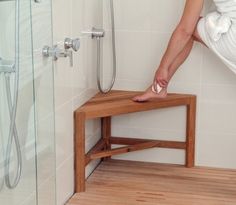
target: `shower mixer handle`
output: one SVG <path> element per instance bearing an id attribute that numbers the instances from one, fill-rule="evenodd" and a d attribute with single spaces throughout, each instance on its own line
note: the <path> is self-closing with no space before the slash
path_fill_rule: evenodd
<path id="1" fill-rule="evenodd" d="M 65 50 L 59 48 L 58 45 L 54 45 L 52 48 L 48 46 L 44 46 L 43 50 L 42 51 L 43 57 L 49 58 L 47 57 L 52 57 L 54 61 L 56 61 L 61 57 L 65 57 L 63 58 L 69 57 L 70 61 L 70 66 L 73 67 L 73 54 L 72 50 L 65 49 Z"/>
<path id="2" fill-rule="evenodd" d="M 71 48 L 75 51 L 77 52 L 79 50 L 80 46 L 80 39 L 78 38 L 73 39 L 69 38 L 65 38 L 64 43 L 64 48 L 67 50 Z"/>
<path id="3" fill-rule="evenodd" d="M 48 46 L 44 46 L 43 50 L 42 51 L 43 56 L 46 57 L 52 57 L 54 61 L 57 61 L 59 57 L 67 57 L 64 51 L 59 48 L 58 45 L 54 45 L 52 48 Z"/>
<path id="4" fill-rule="evenodd" d="M 93 38 L 103 38 L 105 35 L 105 30 L 104 29 L 100 29 L 96 28 L 93 27 L 91 31 L 82 31 L 81 33 L 85 35 L 90 35 L 92 39 Z"/>
<path id="5" fill-rule="evenodd" d="M 73 51 L 69 50 L 68 52 L 67 50 L 67 55 L 69 58 L 70 62 L 70 66 L 73 67 L 74 63 L 72 62 L 74 62 L 73 57 Z"/>

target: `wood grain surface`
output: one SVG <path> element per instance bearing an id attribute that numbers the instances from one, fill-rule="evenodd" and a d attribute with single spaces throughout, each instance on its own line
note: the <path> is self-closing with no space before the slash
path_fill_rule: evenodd
<path id="1" fill-rule="evenodd" d="M 186 149 L 186 161 L 185 165 L 190 168 L 194 166 L 195 152 L 194 153 L 195 143 L 196 98 L 196 95 L 184 94 L 169 94 L 165 99 L 151 99 L 150 101 L 141 103 L 133 102 L 132 98 L 137 95 L 142 93 L 141 92 L 131 91 L 119 91 L 115 90 L 110 92 L 107 94 L 103 94 L 99 93 L 75 111 L 75 134 L 74 132 L 75 140 L 75 192 L 77 193 L 85 191 L 85 168 L 92 160 L 101 158 L 105 160 L 109 159 L 111 156 L 141 150 L 160 147 L 163 148 L 169 148 Z M 136 112 L 140 112 L 163 108 L 174 107 L 177 106 L 186 106 L 186 141 L 184 142 L 152 140 L 148 139 L 140 139 L 115 137 L 111 136 L 111 126 L 112 116 Z M 101 118 L 101 127 L 102 139 L 85 155 L 85 125 L 87 119 L 93 119 L 96 118 Z M 111 149 L 112 144 L 128 145 L 121 148 Z"/>
<path id="2" fill-rule="evenodd" d="M 75 194 L 71 200 L 66 205 L 236 205 L 236 170 L 213 169 L 200 167 L 188 168 L 178 165 L 168 165 L 152 163 L 135 162 L 114 160 L 109 160 L 101 163 L 101 164 L 90 177 L 87 181 L 86 186 L 86 192 Z"/>
<path id="3" fill-rule="evenodd" d="M 143 92 L 129 91 L 119 91 L 115 90 L 107 94 L 98 94 L 82 106 L 75 111 L 76 113 L 80 112 L 84 112 L 86 116 L 86 119 L 98 118 L 117 115 L 130 113 L 137 112 L 152 110 L 154 109 L 178 106 L 183 106 L 189 104 L 191 100 L 196 100 L 196 96 L 187 94 L 168 94 L 167 98 L 161 99 L 153 99 L 147 102 L 139 103 L 132 101 L 132 98 L 137 95 Z"/>

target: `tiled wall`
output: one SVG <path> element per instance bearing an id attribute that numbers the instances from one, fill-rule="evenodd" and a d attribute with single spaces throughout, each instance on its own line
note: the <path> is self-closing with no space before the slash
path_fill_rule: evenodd
<path id="1" fill-rule="evenodd" d="M 197 165 L 216 167 L 232 168 L 236 168 L 236 148 L 236 128 L 235 124 L 236 118 L 236 76 L 210 51 L 199 44 L 196 44 L 189 58 L 181 67 L 174 77 L 169 87 L 169 92 L 190 93 L 198 95 L 197 114 L 196 151 L 196 161 Z M 117 41 L 117 59 L 118 63 L 117 80 L 115 86 L 116 89 L 138 90 L 143 90 L 149 86 L 152 81 L 155 70 L 164 52 L 171 34 L 181 15 L 185 0 L 114 0 Z M 181 106 L 180 108 L 166 109 L 138 114 L 131 114 L 113 119 L 113 126 L 112 135 L 117 136 L 142 137 L 160 139 L 184 140 L 185 128 L 185 110 Z M 127 159 L 158 162 L 184 163 L 184 152 L 172 150 L 153 149 L 151 150 L 128 154 L 119 158 Z M 111 56 L 110 43 L 105 40 L 104 51 L 104 63 L 108 79 L 110 76 L 109 70 L 111 67 Z M 109 0 L 104 0 L 104 25 L 108 35 L 110 34 L 109 9 Z M 204 12 L 211 8 L 212 1 L 206 0 Z"/>
<path id="2" fill-rule="evenodd" d="M 59 59 L 55 64 L 55 75 L 54 73 L 55 83 L 56 131 L 57 175 L 57 204 L 60 205 L 64 203 L 72 194 L 74 190 L 74 170 L 73 165 L 74 161 L 73 150 L 73 111 L 81 105 L 97 92 L 96 81 L 96 43 L 87 36 L 82 36 L 81 31 L 86 30 L 90 30 L 93 26 L 98 27 L 102 27 L 102 1 L 96 0 L 53 0 L 53 23 L 54 43 L 62 44 L 65 37 L 81 37 L 81 49 L 76 53 L 74 53 L 74 67 L 69 67 L 69 59 Z M 93 146 L 100 137 L 100 121 L 89 121 L 86 128 L 87 132 L 87 143 L 86 148 L 87 150 Z M 96 162 L 87 169 L 87 175 L 88 175 L 97 162 Z"/>
<path id="3" fill-rule="evenodd" d="M 89 37 L 81 36 L 81 30 L 90 30 L 92 26 L 106 27 L 106 37 L 104 41 L 104 66 L 106 78 L 110 77 L 112 64 L 111 57 L 109 10 L 108 0 L 53 0 L 53 23 L 54 43 L 62 44 L 65 37 L 81 37 L 81 48 L 78 53 L 74 53 L 74 67 L 70 68 L 68 59 L 60 59 L 55 64 L 55 71 L 54 75 L 55 81 L 56 133 L 57 171 L 57 197 L 58 205 L 62 204 L 72 195 L 74 186 L 73 159 L 73 111 L 96 93 L 96 44 Z M 222 167 L 235 167 L 235 159 L 230 156 L 236 155 L 234 147 L 236 131 L 234 124 L 236 111 L 235 107 L 236 97 L 234 90 L 236 86 L 236 77 L 209 51 L 200 45 L 196 44 L 191 55 L 175 76 L 169 88 L 169 92 L 180 92 L 198 94 L 197 145 L 196 161 L 198 165 Z M 115 6 L 115 19 L 116 23 L 118 72 L 115 89 L 144 90 L 152 80 L 155 69 L 165 49 L 170 36 L 182 12 L 184 0 L 114 0 Z M 148 112 L 144 114 L 133 114 L 115 118 L 113 122 L 113 135 L 164 139 L 183 140 L 185 132 L 185 109 L 181 107 L 172 109 L 165 109 L 158 111 Z M 184 163 L 184 152 L 171 150 L 154 149 L 147 151 L 139 152 L 120 157 L 124 159 L 131 159 L 135 160 L 180 163 Z M 101 124 L 97 121 L 90 121 L 87 125 L 87 149 L 92 146 L 99 137 Z M 87 174 L 92 170 L 93 165 L 88 169 Z M 206 1 L 208 9 L 210 3 Z"/>

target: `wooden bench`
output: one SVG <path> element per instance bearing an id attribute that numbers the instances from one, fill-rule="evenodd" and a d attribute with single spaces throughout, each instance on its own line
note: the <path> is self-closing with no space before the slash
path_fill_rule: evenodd
<path id="1" fill-rule="evenodd" d="M 165 148 L 182 149 L 186 150 L 186 167 L 194 167 L 195 130 L 196 108 L 196 96 L 185 94 L 170 94 L 164 99 L 155 99 L 148 102 L 140 103 L 133 102 L 131 98 L 141 93 L 140 92 L 126 91 L 113 91 L 108 94 L 98 94 L 82 106 L 75 111 L 75 186 L 75 192 L 81 192 L 85 191 L 85 168 L 93 159 L 106 158 L 116 155 L 141 150 L 152 148 Z M 146 111 L 163 108 L 174 107 L 176 106 L 186 106 L 187 110 L 186 131 L 186 142 L 169 141 L 144 139 L 139 139 L 115 137 L 111 137 L 111 117 L 123 114 Z M 86 154 L 85 151 L 85 124 L 87 119 L 94 119 L 96 118 L 101 118 L 102 126 L 101 125 L 102 133 L 102 137 L 98 143 Z M 111 149 L 111 144 L 126 145 L 125 147 Z"/>

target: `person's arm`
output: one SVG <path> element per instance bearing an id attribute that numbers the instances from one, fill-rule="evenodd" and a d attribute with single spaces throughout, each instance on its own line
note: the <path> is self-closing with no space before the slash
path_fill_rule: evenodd
<path id="1" fill-rule="evenodd" d="M 169 67 L 184 48 L 192 37 L 193 34 L 197 25 L 203 6 L 204 0 L 186 0 L 185 8 L 183 14 L 183 15 L 178 25 L 173 33 L 168 45 L 167 49 L 160 63 L 159 68 L 158 70 L 162 70 L 167 73 Z M 158 75 L 157 77 L 156 75 L 158 83 L 162 85 L 166 85 L 166 79 L 158 79 Z"/>

